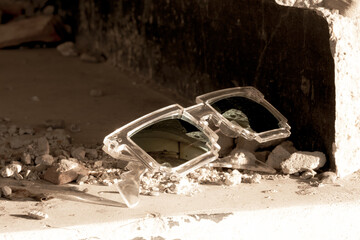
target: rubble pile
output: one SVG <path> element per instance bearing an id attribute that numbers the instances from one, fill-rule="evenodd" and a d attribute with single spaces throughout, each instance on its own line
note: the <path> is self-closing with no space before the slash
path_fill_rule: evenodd
<path id="1" fill-rule="evenodd" d="M 97 183 L 107 185 L 113 183 L 115 179 L 119 179 L 122 172 L 121 166 L 122 162 L 111 158 L 101 150 L 101 145 L 87 146 L 74 146 L 71 142 L 71 138 L 68 133 L 64 128 L 57 128 L 65 126 L 63 121 L 50 120 L 44 123 L 44 128 L 37 129 L 26 127 L 19 127 L 11 123 L 10 119 L 1 118 L 0 125 L 0 176 L 4 178 L 9 178 L 32 180 L 44 179 L 55 184 L 64 184 L 75 181 L 79 184 L 89 183 L 93 184 Z"/>
<path id="2" fill-rule="evenodd" d="M 0 125 L 0 176 L 4 178 L 13 178 L 19 180 L 37 180 L 42 179 L 58 185 L 74 182 L 78 184 L 96 184 L 111 185 L 121 178 L 126 162 L 112 158 L 104 153 L 100 144 L 92 146 L 73 146 L 68 132 L 64 129 L 65 125 L 64 121 L 58 120 L 49 120 L 44 123 L 44 128 L 38 129 L 27 127 L 19 127 L 13 124 L 10 119 L 1 118 Z M 260 174 L 247 168 L 237 169 L 206 166 L 193 171 L 182 177 L 174 175 L 170 175 L 165 172 L 145 173 L 140 182 L 140 192 L 144 195 L 157 195 L 161 193 L 183 194 L 191 195 L 199 191 L 199 184 L 211 184 L 232 186 L 244 183 L 260 183 L 261 179 L 273 179 L 279 177 L 285 177 L 289 174 L 302 174 L 302 178 L 311 178 L 315 176 L 315 171 L 325 164 L 326 159 L 324 153 L 314 152 L 301 152 L 296 150 L 291 142 L 285 141 L 268 152 L 268 157 L 263 159 L 268 165 L 277 169 L 279 174 Z M 242 156 L 237 149 L 236 156 Z M 253 159 L 257 155 L 255 151 L 252 155 Z M 3 195 L 9 194 L 5 188 Z"/>
<path id="3" fill-rule="evenodd" d="M 122 175 L 126 170 L 127 162 L 112 158 L 103 152 L 101 144 L 89 146 L 72 144 L 72 140 L 69 132 L 65 130 L 66 125 L 63 120 L 48 120 L 39 129 L 15 126 L 10 119 L 0 117 L 0 177 L 6 178 L 23 179 L 32 181 L 42 180 L 59 185 L 70 183 L 111 185 L 122 179 Z M 165 172 L 145 172 L 140 181 L 140 195 L 156 196 L 162 193 L 192 195 L 200 191 L 199 185 L 206 184 L 233 186 L 244 184 L 255 184 L 260 183 L 262 179 L 267 180 L 273 180 L 279 178 L 287 178 L 290 174 L 299 176 L 304 179 L 314 179 L 318 169 L 324 166 L 326 159 L 325 154 L 318 152 L 306 152 L 298 151 L 290 141 L 284 141 L 271 149 L 261 149 L 249 151 L 236 148 L 232 151 L 235 155 L 228 158 L 230 162 L 243 167 L 215 167 L 208 165 L 190 172 L 183 177 Z M 326 173 L 319 175 L 319 180 L 324 180 L 324 183 L 334 183 L 336 179 L 336 174 Z M 277 170 L 274 173 L 263 167 L 259 168 L 253 167 L 261 160 L 266 165 Z M 2 188 L 2 196 L 11 199 L 11 188 L 6 186 Z M 243 151 L 251 155 L 251 161 L 244 160 Z M 262 156 L 258 160 L 256 156 Z M 241 158 L 237 162 L 235 158 Z"/>

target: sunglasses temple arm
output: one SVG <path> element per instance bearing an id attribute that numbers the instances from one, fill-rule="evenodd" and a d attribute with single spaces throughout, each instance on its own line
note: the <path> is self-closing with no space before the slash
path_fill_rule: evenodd
<path id="1" fill-rule="evenodd" d="M 130 170 L 127 172 L 122 174 L 122 179 L 116 182 L 115 185 L 117 189 L 124 201 L 126 205 L 130 208 L 132 208 L 138 205 L 139 201 L 140 187 L 140 179 L 142 175 L 145 171 L 146 169 L 144 165 L 138 162 L 130 162 L 127 167 Z"/>

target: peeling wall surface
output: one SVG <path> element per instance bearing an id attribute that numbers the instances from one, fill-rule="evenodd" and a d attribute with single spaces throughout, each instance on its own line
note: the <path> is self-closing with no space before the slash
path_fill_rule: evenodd
<path id="1" fill-rule="evenodd" d="M 332 146 L 335 134 L 335 103 L 334 60 L 331 54 L 329 41 L 330 35 L 327 21 L 312 10 L 281 6 L 269 0 L 213 1 L 202 0 L 156 1 L 115 1 L 79 0 L 80 23 L 77 43 L 79 48 L 100 52 L 105 55 L 111 63 L 118 67 L 128 69 L 171 89 L 191 99 L 199 94 L 222 88 L 251 85 L 259 89 L 272 104 L 287 117 L 292 128 L 292 139 L 298 149 L 323 151 L 332 160 Z M 334 159 L 329 166 L 334 167 Z"/>
<path id="2" fill-rule="evenodd" d="M 332 24 L 333 34 L 332 32 L 333 41 L 336 42 L 334 57 L 336 64 L 335 72 L 336 96 L 336 118 L 335 127 L 336 133 L 335 137 L 334 152 L 338 176 L 343 177 L 351 173 L 360 168 L 360 146 L 359 142 L 360 136 L 360 73 L 358 65 L 360 56 L 360 18 L 353 20 L 341 17 L 336 21 L 333 19 L 329 19 L 330 24 Z"/>

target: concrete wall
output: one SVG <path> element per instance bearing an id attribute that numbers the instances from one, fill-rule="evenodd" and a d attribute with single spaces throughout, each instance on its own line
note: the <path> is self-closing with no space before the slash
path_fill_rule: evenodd
<path id="1" fill-rule="evenodd" d="M 323 150 L 331 160 L 331 167 L 335 167 L 332 155 L 332 146 L 335 134 L 335 104 L 334 61 L 330 52 L 328 23 L 313 10 L 293 8 L 278 5 L 270 0 L 230 0 L 226 1 L 184 0 L 171 1 L 167 0 L 151 1 L 140 0 L 134 1 L 129 0 L 115 1 L 80 0 L 80 22 L 77 43 L 78 47 L 85 51 L 90 51 L 106 55 L 109 61 L 117 67 L 128 69 L 190 98 L 194 98 L 198 94 L 221 88 L 250 85 L 257 87 L 274 106 L 287 117 L 292 128 L 292 139 L 299 150 Z"/>

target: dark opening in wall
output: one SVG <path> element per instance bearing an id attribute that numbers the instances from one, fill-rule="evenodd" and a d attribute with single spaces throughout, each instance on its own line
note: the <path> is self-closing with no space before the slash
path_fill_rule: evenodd
<path id="1" fill-rule="evenodd" d="M 330 159 L 332 155 L 331 147 L 334 140 L 335 103 L 334 64 L 330 49 L 328 24 L 326 20 L 311 10 L 280 6 L 270 1 L 251 0 L 235 1 L 205 1 L 201 0 L 183 1 L 121 1 L 115 4 L 110 1 L 94 1 L 80 1 L 80 21 L 78 41 L 79 45 L 92 48 L 103 52 L 113 64 L 133 71 L 189 98 L 193 98 L 199 94 L 214 90 L 228 87 L 249 85 L 258 88 L 273 105 L 287 117 L 292 128 L 292 139 L 298 149 L 324 151 Z"/>

